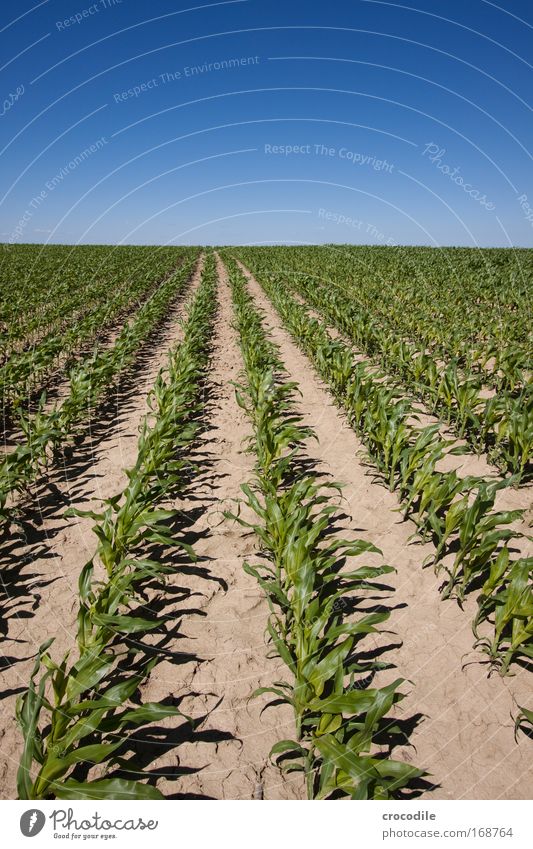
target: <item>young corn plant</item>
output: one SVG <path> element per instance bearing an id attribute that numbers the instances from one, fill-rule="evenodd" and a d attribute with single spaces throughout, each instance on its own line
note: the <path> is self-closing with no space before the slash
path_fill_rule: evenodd
<path id="1" fill-rule="evenodd" d="M 476 350 L 470 350 L 476 336 L 460 339 L 453 320 L 447 328 L 450 336 L 448 346 L 437 343 L 442 322 L 435 321 L 434 315 L 424 326 L 414 318 L 425 305 L 419 302 L 409 311 L 399 299 L 398 280 L 393 288 L 385 310 L 381 305 L 382 298 L 387 298 L 387 287 L 382 287 L 372 300 L 365 296 L 365 287 L 358 276 L 356 288 L 346 283 L 352 271 L 348 267 L 341 274 L 339 264 L 323 263 L 328 251 L 316 254 L 310 267 L 304 270 L 297 261 L 298 251 L 277 252 L 284 259 L 277 265 L 272 263 L 272 250 L 266 261 L 266 268 L 257 258 L 261 248 L 241 252 L 255 264 L 270 287 L 280 285 L 295 291 L 353 341 L 361 351 L 401 382 L 399 389 L 425 401 L 433 412 L 449 423 L 460 437 L 464 437 L 474 451 L 488 450 L 492 460 L 504 471 L 521 475 L 522 481 L 528 480 L 532 472 L 530 459 L 523 465 L 523 455 L 516 446 L 510 433 L 513 404 L 523 413 L 531 409 L 531 368 L 527 369 L 529 346 L 515 349 L 507 341 L 503 347 L 499 338 L 485 343 L 480 340 Z M 496 387 L 501 405 L 499 418 L 493 420 L 490 402 L 483 402 L 483 389 L 492 385 Z M 530 415 L 518 425 L 521 442 L 531 422 Z M 486 364 L 495 355 L 494 369 L 490 369 Z M 433 303 L 436 293 L 432 289 L 428 302 Z M 491 316 L 485 316 L 482 323 L 484 328 Z M 381 279 L 381 273 L 376 270 L 376 279 Z"/>
<path id="2" fill-rule="evenodd" d="M 437 462 L 443 458 L 445 448 L 447 444 L 444 440 L 438 437 L 439 425 L 434 423 L 416 432 L 414 441 L 409 441 L 401 455 L 397 485 L 397 489 L 404 508 L 404 516 L 408 516 L 434 475 Z"/>
<path id="3" fill-rule="evenodd" d="M 22 297 L 6 311 L 0 307 L 0 315 L 8 320 L 8 334 L 11 340 L 0 363 L 0 405 L 3 416 L 12 419 L 15 411 L 30 400 L 36 391 L 43 389 L 48 378 L 60 368 L 67 372 L 82 348 L 94 344 L 140 306 L 176 267 L 176 261 L 185 262 L 197 251 L 193 248 L 177 248 L 99 247 L 70 249 L 40 246 L 37 262 L 29 262 L 22 268 L 12 268 L 13 281 Z M 9 286 L 4 276 L 3 283 L 4 292 Z M 4 262 L 4 275 L 9 273 Z"/>
<path id="4" fill-rule="evenodd" d="M 476 645 L 488 654 L 492 664 L 498 668 L 502 674 L 506 674 L 512 662 L 524 657 L 530 662 L 533 658 L 533 557 L 511 561 L 508 548 L 503 548 L 492 561 L 489 577 L 482 587 L 478 612 L 473 624 L 474 633 L 477 639 Z M 491 620 L 493 624 L 493 632 L 491 636 L 480 636 L 479 630 L 482 623 Z"/>
<path id="5" fill-rule="evenodd" d="M 502 544 L 522 535 L 510 528 L 503 527 L 521 518 L 524 511 L 520 510 L 491 512 L 494 505 L 496 494 L 503 484 L 490 484 L 480 482 L 473 501 L 469 492 L 465 493 L 460 500 L 453 502 L 446 514 L 444 535 L 437 552 L 440 552 L 452 533 L 458 532 L 458 548 L 451 568 L 443 567 L 448 572 L 449 580 L 443 592 L 443 597 L 447 598 L 454 592 L 459 600 L 463 602 L 465 594 L 473 583 L 486 573 L 487 565 Z"/>
<path id="6" fill-rule="evenodd" d="M 533 711 L 519 705 L 519 711 L 515 719 L 515 741 L 518 742 L 518 733 L 520 729 L 531 738 L 533 738 Z"/>

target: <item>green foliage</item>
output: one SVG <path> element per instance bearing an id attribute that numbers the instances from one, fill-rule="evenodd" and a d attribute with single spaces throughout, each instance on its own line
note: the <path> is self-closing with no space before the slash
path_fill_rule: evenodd
<path id="1" fill-rule="evenodd" d="M 156 286 L 172 273 L 176 266 L 193 258 L 196 249 L 85 246 L 23 245 L 0 249 L 2 255 L 0 306 L 0 383 L 2 416 L 15 412 L 59 365 L 68 371 L 81 347 L 92 345 L 114 326 L 122 322 L 148 298 Z"/>
<path id="2" fill-rule="evenodd" d="M 515 739 L 517 739 L 518 731 L 521 730 L 528 734 L 531 738 L 533 735 L 533 711 L 519 705 L 519 712 L 515 720 Z"/>

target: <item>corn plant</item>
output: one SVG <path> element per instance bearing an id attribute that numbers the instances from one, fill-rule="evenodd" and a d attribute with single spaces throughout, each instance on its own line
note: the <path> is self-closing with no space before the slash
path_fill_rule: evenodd
<path id="1" fill-rule="evenodd" d="M 533 660 L 533 585 L 533 557 L 510 561 L 509 549 L 504 547 L 492 561 L 489 576 L 482 587 L 478 612 L 473 627 L 477 641 L 476 645 L 488 654 L 493 664 L 498 666 L 503 674 L 507 673 L 512 662 L 521 657 Z M 493 618 L 493 634 L 489 637 L 482 637 L 479 632 L 480 624 Z"/>
<path id="2" fill-rule="evenodd" d="M 486 572 L 487 564 L 503 543 L 521 536 L 517 531 L 503 527 L 521 518 L 523 510 L 492 512 L 497 490 L 502 488 L 502 484 L 488 484 L 481 482 L 472 501 L 469 491 L 451 504 L 446 515 L 444 536 L 437 553 L 441 551 L 451 535 L 458 532 L 458 549 L 451 568 L 444 567 L 449 575 L 449 580 L 443 592 L 443 597 L 447 599 L 454 590 L 459 599 L 463 601 L 465 593 L 473 582 Z"/>
<path id="3" fill-rule="evenodd" d="M 518 732 L 520 729 L 530 737 L 533 737 L 533 711 L 519 705 L 519 712 L 516 717 L 515 722 L 515 739 L 517 742 Z"/>
<path id="4" fill-rule="evenodd" d="M 19 266 L 19 250 L 26 256 L 27 249 L 16 248 L 2 267 L 3 284 L 10 286 L 9 275 L 14 275 L 18 292 L 24 291 L 24 297 L 4 306 L 10 340 L 0 361 L 0 400 L 4 415 L 16 416 L 16 412 L 46 380 L 60 365 L 67 371 L 82 347 L 93 344 L 115 325 L 124 321 L 129 312 L 137 310 L 160 283 L 180 264 L 192 256 L 191 249 L 162 248 L 157 250 L 131 247 L 78 247 L 74 249 L 56 246 L 40 247 L 29 251 L 24 267 Z"/>

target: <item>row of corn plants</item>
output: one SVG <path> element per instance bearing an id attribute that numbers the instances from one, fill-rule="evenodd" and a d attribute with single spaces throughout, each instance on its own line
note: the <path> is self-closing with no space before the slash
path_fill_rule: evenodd
<path id="1" fill-rule="evenodd" d="M 166 315 L 170 304 L 185 287 L 190 278 L 195 260 L 186 263 L 162 283 L 148 300 L 140 308 L 131 321 L 125 323 L 113 346 L 108 349 L 96 349 L 92 354 L 75 365 L 70 371 L 68 395 L 50 410 L 45 410 L 46 396 L 42 396 L 38 411 L 32 414 L 20 412 L 20 426 L 25 437 L 12 452 L 5 454 L 0 462 L 0 520 L 9 521 L 14 515 L 8 504 L 8 499 L 15 493 L 22 494 L 47 465 L 52 457 L 88 416 L 102 395 L 123 371 L 133 363 L 140 347 Z"/>
<path id="2" fill-rule="evenodd" d="M 184 321 L 183 340 L 169 354 L 167 366 L 161 370 L 149 397 L 150 411 L 141 427 L 136 464 L 127 472 L 128 484 L 122 492 L 106 501 L 102 512 L 71 512 L 92 518 L 98 542 L 96 552 L 80 573 L 76 648 L 60 659 L 53 659 L 53 639 L 41 645 L 27 690 L 18 698 L 16 715 L 25 740 L 18 773 L 18 794 L 20 799 L 162 799 L 158 788 L 129 778 L 125 753 L 136 748 L 132 735 L 139 726 L 171 716 L 181 716 L 179 709 L 159 703 L 138 703 L 135 694 L 158 660 L 143 653 L 142 636 L 161 626 L 161 620 L 146 617 L 141 583 L 156 580 L 161 583 L 174 567 L 149 557 L 150 546 L 183 548 L 192 559 L 195 553 L 171 533 L 169 523 L 178 511 L 163 508 L 164 503 L 178 496 L 192 472 L 186 452 L 198 433 L 197 414 L 202 406 L 202 385 L 208 363 L 216 303 L 214 259 L 211 255 L 206 262 L 201 283 Z M 89 771 L 97 766 L 99 775 L 93 778 Z"/>
<path id="3" fill-rule="evenodd" d="M 345 614 L 369 591 L 377 592 L 375 579 L 393 570 L 390 566 L 364 566 L 351 570 L 347 561 L 366 552 L 382 553 L 367 541 L 338 539 L 332 528 L 339 516 L 334 500 L 339 490 L 338 484 L 323 482 L 318 474 L 307 467 L 304 443 L 315 434 L 302 424 L 296 405 L 297 384 L 289 382 L 278 352 L 265 333 L 262 318 L 249 295 L 242 275 L 232 261 L 228 262 L 236 320 L 245 367 L 244 381 L 237 389 L 237 399 L 250 418 L 253 428 L 251 447 L 256 457 L 255 480 L 242 486 L 243 500 L 257 518 L 249 523 L 242 518 L 242 510 L 236 518 L 256 533 L 263 555 L 259 565 L 243 564 L 264 590 L 270 606 L 268 633 L 274 649 L 286 666 L 289 678 L 257 691 L 274 695 L 274 703 L 289 703 L 295 712 L 296 740 L 280 740 L 271 751 L 282 770 L 304 772 L 308 798 L 388 799 L 423 774 L 419 769 L 391 758 L 389 752 L 379 752 L 375 739 L 387 739 L 387 728 L 395 722 L 386 716 L 403 695 L 398 691 L 403 679 L 377 689 L 367 685 L 382 664 L 361 658 L 359 643 L 390 615 L 384 610 L 349 617 Z"/>
<path id="4" fill-rule="evenodd" d="M 63 362 L 63 369 L 68 370 L 74 356 L 81 348 L 99 339 L 114 325 L 123 321 L 128 312 L 138 309 L 156 287 L 175 271 L 177 265 L 192 255 L 190 249 L 182 254 L 166 253 L 161 257 L 156 252 L 150 257 L 143 257 L 143 264 L 139 266 L 139 260 L 134 253 L 127 263 L 121 256 L 103 276 L 98 276 L 88 285 L 76 287 L 76 281 L 69 281 L 69 290 L 50 294 L 51 304 L 50 309 L 56 318 L 53 326 L 39 338 L 35 340 L 35 331 L 20 350 L 15 350 L 0 367 L 0 392 L 4 416 L 15 411 L 25 402 Z M 87 276 L 92 273 L 88 267 Z"/>
<path id="5" fill-rule="evenodd" d="M 510 482 L 489 483 L 472 476 L 462 478 L 455 472 L 439 472 L 437 465 L 447 452 L 460 454 L 464 449 L 438 435 L 438 425 L 419 427 L 413 424 L 416 414 L 411 405 L 387 379 L 356 359 L 350 347 L 339 340 L 333 340 L 322 323 L 313 318 L 306 307 L 292 298 L 283 285 L 271 277 L 263 277 L 260 282 L 296 342 L 310 358 L 338 401 L 346 410 L 351 424 L 365 446 L 373 464 L 389 489 L 398 492 L 405 514 L 413 519 L 421 537 L 435 544 L 435 570 L 446 575 L 442 593 L 444 597 L 455 596 L 461 603 L 467 592 L 479 590 L 478 609 L 473 625 L 477 647 L 488 653 L 493 666 L 506 675 L 513 661 L 533 657 L 533 557 L 513 558 L 512 543 L 522 535 L 509 526 L 522 516 L 523 511 L 495 511 L 494 507 L 497 490 Z"/>
<path id="6" fill-rule="evenodd" d="M 398 379 L 417 397 L 424 401 L 431 411 L 442 418 L 478 452 L 487 451 L 490 459 L 504 471 L 513 474 L 516 483 L 530 479 L 533 474 L 533 387 L 530 373 L 515 364 L 516 379 L 511 383 L 511 371 L 506 385 L 499 385 L 497 394 L 486 398 L 486 372 L 480 373 L 458 356 L 439 360 L 434 351 L 407 337 L 402 333 L 400 320 L 396 321 L 397 314 L 403 314 L 406 305 L 399 300 L 391 306 L 392 314 L 384 316 L 376 315 L 375 303 L 365 304 L 344 280 L 329 280 L 327 285 L 317 278 L 317 270 L 311 275 L 300 271 L 292 253 L 289 261 L 293 267 L 288 273 L 285 267 L 282 273 L 267 262 L 265 273 L 280 279 L 298 292 L 340 330 L 348 335 L 360 349 Z M 257 271 L 259 260 L 252 250 L 249 254 Z M 489 348 L 486 355 L 488 359 L 493 348 Z M 441 358 L 447 355 L 440 351 Z"/>

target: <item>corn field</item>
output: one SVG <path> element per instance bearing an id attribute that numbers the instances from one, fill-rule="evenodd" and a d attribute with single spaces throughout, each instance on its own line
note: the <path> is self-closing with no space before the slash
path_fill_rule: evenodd
<path id="1" fill-rule="evenodd" d="M 0 320 L 3 450 L 0 460 L 0 610 L 4 658 L 2 717 L 5 797 L 29 800 L 210 798 L 351 800 L 490 797 L 481 751 L 503 761 L 522 782 L 496 785 L 500 798 L 527 798 L 531 763 L 533 635 L 533 437 L 532 256 L 531 251 L 362 247 L 120 248 L 22 246 L 3 251 Z"/>

